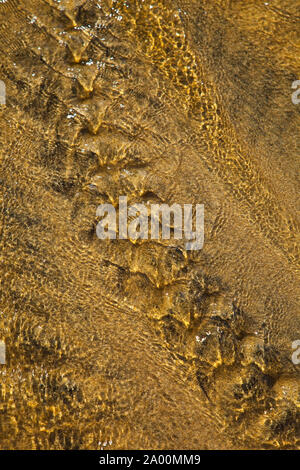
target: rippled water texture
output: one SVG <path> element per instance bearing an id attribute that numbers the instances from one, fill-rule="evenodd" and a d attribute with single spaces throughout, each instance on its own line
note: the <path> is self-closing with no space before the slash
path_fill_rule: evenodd
<path id="1" fill-rule="evenodd" d="M 98 449 L 106 442 L 109 449 L 169 449 L 300 448 L 299 365 L 292 362 L 292 342 L 300 338 L 299 303 L 299 174 L 300 105 L 292 103 L 292 83 L 300 78 L 300 1 L 220 0 L 105 0 L 0 0 L 0 78 L 6 86 L 6 104 L 0 104 L 0 242 L 1 246 L 0 339 L 7 355 L 0 367 L 0 449 Z M 205 204 L 205 238 L 203 250 L 186 252 L 184 242 L 112 240 L 103 241 L 96 238 L 96 207 L 105 202 L 117 205 L 119 195 L 127 195 L 129 203 Z"/>

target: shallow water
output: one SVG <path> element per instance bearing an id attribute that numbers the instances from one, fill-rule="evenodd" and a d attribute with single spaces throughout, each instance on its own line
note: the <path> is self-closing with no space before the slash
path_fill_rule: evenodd
<path id="1" fill-rule="evenodd" d="M 158 1 L 8 0 L 0 3 L 0 78 L 6 85 L 6 105 L 0 105 L 1 250 L 0 339 L 6 346 L 6 364 L 0 364 L 0 448 L 52 449 L 101 448 L 104 441 L 110 449 L 168 449 L 299 448 L 299 365 L 292 362 L 292 342 L 300 338 L 299 307 L 299 105 L 292 103 L 292 83 L 299 79 L 300 1 L 233 1 L 228 0 Z M 119 195 L 126 195 L 130 203 L 205 204 L 205 233 L 203 250 L 187 252 L 183 241 L 131 240 L 99 240 L 96 235 L 97 205 L 110 202 L 117 208 Z"/>

